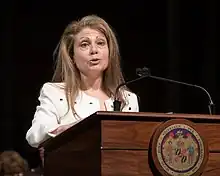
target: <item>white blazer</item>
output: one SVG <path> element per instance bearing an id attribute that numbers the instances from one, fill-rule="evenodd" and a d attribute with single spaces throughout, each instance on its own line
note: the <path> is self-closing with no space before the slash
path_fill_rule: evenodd
<path id="1" fill-rule="evenodd" d="M 100 110 L 100 106 L 99 101 L 97 98 L 89 96 L 82 91 L 80 91 L 76 99 L 74 109 L 75 107 L 76 114 L 72 113 L 71 107 L 68 112 L 68 107 L 67 100 L 65 96 L 65 92 L 63 88 L 64 83 L 45 83 L 42 88 L 40 92 L 39 99 L 40 103 L 37 107 L 32 121 L 32 125 L 26 134 L 26 139 L 32 147 L 38 147 L 42 142 L 51 137 L 55 137 L 55 135 L 50 132 L 62 125 L 71 124 L 75 125 L 80 121 L 94 113 Z M 126 104 L 122 111 L 133 112 L 139 112 L 139 107 L 137 97 L 135 94 L 125 90 L 124 94 L 127 103 Z M 105 101 L 107 111 L 113 111 L 113 100 L 112 98 Z"/>

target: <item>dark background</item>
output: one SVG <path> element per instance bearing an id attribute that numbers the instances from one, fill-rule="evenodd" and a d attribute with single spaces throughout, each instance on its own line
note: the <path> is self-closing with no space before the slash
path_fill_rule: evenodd
<path id="1" fill-rule="evenodd" d="M 151 71 L 152 75 L 164 77 L 194 84 L 202 86 L 208 90 L 216 106 L 216 114 L 220 114 L 220 95 L 218 90 L 220 89 L 219 70 L 219 44 L 217 44 L 219 33 L 219 29 L 217 29 L 217 1 L 213 0 L 207 1 L 186 1 L 174 0 L 152 1 L 141 0 L 129 1 L 64 1 L 42 1 L 38 0 L 26 1 L 17 1 L 7 0 L 7 2 L 1 4 L 1 55 L 0 59 L 1 65 L 1 88 L 2 106 L 0 124 L 0 146 L 1 150 L 12 149 L 16 150 L 29 160 L 31 167 L 37 166 L 39 161 L 38 155 L 35 149 L 29 147 L 25 139 L 25 134 L 30 126 L 38 101 L 39 90 L 44 83 L 51 80 L 53 72 L 53 62 L 52 54 L 61 36 L 64 29 L 68 23 L 85 15 L 96 14 L 104 18 L 115 30 L 118 38 L 122 57 L 122 66 L 126 80 L 130 80 L 136 78 L 135 68 L 147 66 Z M 163 112 L 190 113 L 208 114 L 208 96 L 200 89 L 148 79 L 145 79 L 129 86 L 140 98 L 140 111 L 151 112 Z"/>

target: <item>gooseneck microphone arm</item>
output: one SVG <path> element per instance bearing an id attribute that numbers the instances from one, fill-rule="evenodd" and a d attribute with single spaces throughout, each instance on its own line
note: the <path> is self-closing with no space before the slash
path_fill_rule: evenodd
<path id="1" fill-rule="evenodd" d="M 125 82 L 121 84 L 116 88 L 114 100 L 114 111 L 120 111 L 121 105 L 121 103 L 119 99 L 118 98 L 118 94 L 119 90 L 121 87 L 129 84 L 140 80 L 147 77 L 154 79 L 161 80 L 167 82 L 179 84 L 192 87 L 198 88 L 204 92 L 205 92 L 209 99 L 208 110 L 209 108 L 209 113 L 210 115 L 215 114 L 215 106 L 209 93 L 206 89 L 200 86 L 183 82 L 170 79 L 154 76 L 152 76 L 149 69 L 145 67 L 143 68 L 137 68 L 136 70 L 136 74 L 140 77 L 130 81 L 126 82 Z"/>
<path id="2" fill-rule="evenodd" d="M 165 78 L 154 76 L 148 75 L 149 78 L 160 80 L 168 82 L 180 84 L 184 85 L 198 88 L 204 91 L 207 95 L 209 99 L 209 103 L 208 108 L 209 108 L 209 112 L 211 115 L 215 113 L 214 112 L 215 106 L 209 93 L 206 89 L 200 86 L 196 85 L 183 82 L 173 80 Z"/>
<path id="3" fill-rule="evenodd" d="M 113 105 L 114 107 L 114 111 L 120 111 L 121 109 L 121 102 L 118 98 L 118 95 L 120 88 L 127 85 L 140 80 L 144 78 L 148 77 L 148 75 L 142 75 L 142 76 L 133 80 L 126 82 L 120 84 L 116 89 L 114 99 Z"/>

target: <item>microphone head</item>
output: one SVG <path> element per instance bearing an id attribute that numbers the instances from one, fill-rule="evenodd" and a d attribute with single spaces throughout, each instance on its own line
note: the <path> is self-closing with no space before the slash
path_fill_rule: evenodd
<path id="1" fill-rule="evenodd" d="M 144 68 L 136 68 L 136 74 L 141 77 L 144 76 L 150 76 L 151 74 L 150 73 L 150 69 L 146 67 L 142 67 Z"/>

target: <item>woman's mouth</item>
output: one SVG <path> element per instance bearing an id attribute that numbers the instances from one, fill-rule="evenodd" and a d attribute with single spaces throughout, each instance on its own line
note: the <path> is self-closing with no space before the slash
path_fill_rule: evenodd
<path id="1" fill-rule="evenodd" d="M 95 58 L 90 60 L 89 59 L 89 63 L 93 65 L 95 65 L 99 64 L 100 60 L 101 59 Z"/>

